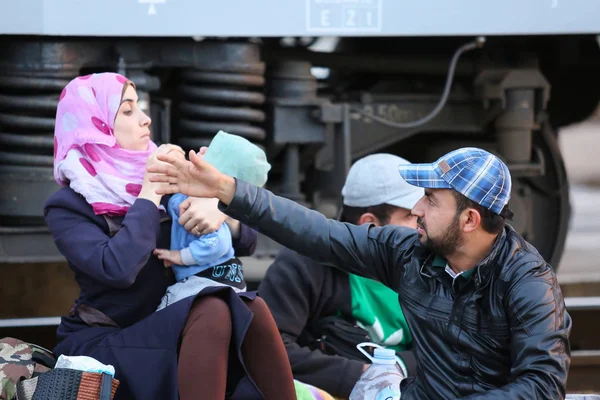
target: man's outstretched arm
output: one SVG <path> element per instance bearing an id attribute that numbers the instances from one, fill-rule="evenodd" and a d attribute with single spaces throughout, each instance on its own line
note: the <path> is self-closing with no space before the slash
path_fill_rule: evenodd
<path id="1" fill-rule="evenodd" d="M 149 172 L 155 172 L 150 181 L 170 183 L 161 187 L 160 194 L 180 192 L 194 197 L 215 197 L 219 199 L 221 211 L 245 224 L 258 228 L 260 232 L 287 247 L 318 261 L 355 274 L 378 280 L 393 288 L 397 286 L 405 264 L 410 259 L 414 245 L 418 239 L 416 231 L 409 228 L 392 226 L 378 227 L 365 225 L 357 226 L 328 219 L 321 214 L 282 197 L 276 196 L 267 190 L 234 179 L 221 173 L 215 168 L 198 157 L 194 152 L 190 152 L 190 161 L 168 155 L 159 155 L 158 159 L 166 163 L 149 168 Z"/>

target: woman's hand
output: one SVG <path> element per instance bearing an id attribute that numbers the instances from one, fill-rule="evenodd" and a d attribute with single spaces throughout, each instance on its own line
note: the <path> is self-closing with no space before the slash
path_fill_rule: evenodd
<path id="1" fill-rule="evenodd" d="M 214 198 L 210 199 L 189 197 L 179 205 L 179 218 L 178 222 L 189 232 L 197 236 L 199 236 L 214 232 L 220 228 L 227 216 L 217 209 L 218 199 Z"/>
<path id="2" fill-rule="evenodd" d="M 185 160 L 185 153 L 182 148 L 176 145 L 170 144 L 163 144 L 157 148 L 153 154 L 149 156 L 146 162 L 146 166 L 163 164 L 165 163 L 157 159 L 160 154 L 169 154 L 180 159 Z M 145 175 L 148 175 L 147 171 Z"/>
<path id="3" fill-rule="evenodd" d="M 212 198 L 216 197 L 227 206 L 230 203 L 235 193 L 235 180 L 232 178 L 220 172 L 214 167 L 203 160 L 193 150 L 189 152 L 190 162 L 184 159 L 171 154 L 158 154 L 157 159 L 165 163 L 150 165 L 146 170 L 154 174 L 150 176 L 150 181 L 156 183 L 158 182 L 170 184 L 158 187 L 156 193 L 160 195 L 175 193 L 181 193 L 195 197 Z"/>
<path id="4" fill-rule="evenodd" d="M 218 199 L 206 199 L 189 197 L 179 205 L 179 224 L 183 226 L 189 232 L 197 236 L 199 236 L 214 232 L 218 230 L 227 217 L 217 209 Z M 207 150 L 207 146 L 202 146 L 198 153 L 198 157 L 202 159 Z"/>
<path id="5" fill-rule="evenodd" d="M 163 183 L 153 182 L 149 179 L 152 174 L 146 171 L 142 185 L 142 188 L 137 198 L 144 198 L 153 202 L 158 206 L 160 203 L 162 197 L 163 196 L 157 193 L 160 187 L 166 185 Z M 158 160 L 158 154 L 171 154 L 173 157 L 185 160 L 185 152 L 178 146 L 170 144 L 163 144 L 150 156 L 148 158 L 146 164 L 147 168 L 151 166 L 159 165 L 164 163 Z"/>

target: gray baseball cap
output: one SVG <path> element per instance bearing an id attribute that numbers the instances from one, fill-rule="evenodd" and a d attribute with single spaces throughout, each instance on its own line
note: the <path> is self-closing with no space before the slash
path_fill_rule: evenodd
<path id="1" fill-rule="evenodd" d="M 388 204 L 410 210 L 424 194 L 424 189 L 408 184 L 398 173 L 399 165 L 412 163 L 400 157 L 391 154 L 381 153 L 367 156 L 355 162 L 350 169 L 342 190 L 343 204 L 352 207 L 368 207 L 383 204 Z"/>

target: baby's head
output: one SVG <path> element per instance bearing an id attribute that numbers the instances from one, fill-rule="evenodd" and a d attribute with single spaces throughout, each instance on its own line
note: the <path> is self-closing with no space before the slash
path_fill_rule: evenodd
<path id="1" fill-rule="evenodd" d="M 266 153 L 257 146 L 246 139 L 237 135 L 229 134 L 223 131 L 219 131 L 212 140 L 204 156 L 204 160 L 208 162 L 215 167 L 221 172 L 225 174 L 249 183 L 253 185 L 261 187 L 265 185 L 271 165 L 267 161 Z"/>

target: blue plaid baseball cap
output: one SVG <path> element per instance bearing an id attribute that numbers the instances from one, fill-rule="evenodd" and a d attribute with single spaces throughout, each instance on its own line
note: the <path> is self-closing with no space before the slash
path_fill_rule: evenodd
<path id="1" fill-rule="evenodd" d="M 436 189 L 453 189 L 485 208 L 508 219 L 512 218 L 513 214 L 508 207 L 511 191 L 511 177 L 507 165 L 496 156 L 484 150 L 472 147 L 455 150 L 439 158 L 436 162 L 429 164 L 404 164 L 399 166 L 399 172 L 406 182 L 418 187 Z"/>

